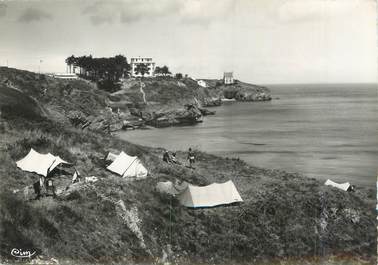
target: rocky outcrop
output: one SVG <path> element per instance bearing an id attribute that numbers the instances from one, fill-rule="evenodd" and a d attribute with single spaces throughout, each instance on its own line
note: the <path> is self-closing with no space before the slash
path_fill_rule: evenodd
<path id="1" fill-rule="evenodd" d="M 220 106 L 222 103 L 221 97 L 218 97 L 214 98 L 205 98 L 203 103 L 203 107 L 213 107 Z"/>
<path id="2" fill-rule="evenodd" d="M 144 120 L 146 124 L 156 127 L 165 127 L 181 125 L 188 125 L 195 124 L 201 122 L 203 115 L 200 108 L 194 104 L 188 104 L 183 107 L 178 109 L 174 109 L 157 111 L 147 111 L 145 110 L 139 111 L 136 109 L 132 109 L 131 111 L 133 115 L 137 115 Z"/>
<path id="3" fill-rule="evenodd" d="M 206 80 L 208 85 L 208 89 L 213 99 L 219 99 L 219 102 L 215 100 L 216 103 L 221 104 L 221 99 L 234 99 L 237 101 L 270 101 L 272 98 L 269 90 L 267 87 L 246 83 L 236 80 L 235 79 L 235 83 L 226 85 L 220 80 Z M 204 106 L 212 106 L 211 101 L 210 104 Z"/>
<path id="4" fill-rule="evenodd" d="M 238 81 L 234 84 L 225 86 L 223 84 L 223 94 L 226 99 L 234 99 L 238 101 L 269 101 L 272 99 L 270 93 L 270 91 L 265 87 L 239 82 Z"/>
<path id="5" fill-rule="evenodd" d="M 238 101 L 269 101 L 272 99 L 270 94 L 266 93 L 267 92 L 250 93 L 247 91 L 238 91 L 235 96 L 234 98 Z"/>
<path id="6" fill-rule="evenodd" d="M 109 132 L 114 131 L 121 129 L 123 125 L 121 120 L 117 119 L 110 113 L 103 113 L 99 116 L 95 117 L 91 115 L 87 116 L 83 112 L 79 111 L 70 111 L 67 113 L 67 117 L 74 126 L 82 129 L 86 129 Z"/>
<path id="7" fill-rule="evenodd" d="M 204 108 L 199 108 L 200 111 L 203 116 L 214 115 L 216 114 L 216 111 L 212 111 Z"/>
<path id="8" fill-rule="evenodd" d="M 109 133 L 123 129 L 133 129 L 141 127 L 145 125 L 143 121 L 134 117 L 128 117 L 124 112 L 117 113 L 113 112 L 110 108 L 103 110 L 99 115 L 93 116 L 92 115 L 86 116 L 83 112 L 77 111 L 71 111 L 67 113 L 67 116 L 70 121 L 75 127 L 79 127 L 83 129 L 88 129 L 98 131 L 103 131 Z"/>

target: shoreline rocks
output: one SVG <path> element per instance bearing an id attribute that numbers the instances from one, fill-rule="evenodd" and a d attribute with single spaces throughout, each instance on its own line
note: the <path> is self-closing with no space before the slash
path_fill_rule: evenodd
<path id="1" fill-rule="evenodd" d="M 131 114 L 135 115 L 141 118 L 146 124 L 157 128 L 161 128 L 165 127 L 183 125 L 193 125 L 197 123 L 202 122 L 203 116 L 202 111 L 209 113 L 194 104 L 187 104 L 181 108 L 176 109 L 176 108 L 168 110 L 157 111 L 153 111 L 143 110 L 139 111 L 136 109 L 131 109 Z"/>
<path id="2" fill-rule="evenodd" d="M 238 92 L 235 97 L 236 100 L 239 101 L 248 101 L 252 102 L 259 101 L 270 101 L 272 100 L 271 95 L 264 92 L 259 93 L 255 94 L 250 94 L 243 92 Z"/>
<path id="3" fill-rule="evenodd" d="M 220 106 L 222 105 L 222 101 L 220 97 L 216 97 L 218 98 L 205 98 L 204 100 L 203 107 L 213 107 Z"/>

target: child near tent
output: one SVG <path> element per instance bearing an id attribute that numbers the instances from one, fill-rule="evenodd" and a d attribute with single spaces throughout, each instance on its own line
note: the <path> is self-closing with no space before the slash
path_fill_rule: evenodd
<path id="1" fill-rule="evenodd" d="M 190 147 L 188 153 L 188 158 L 190 166 L 190 168 L 194 168 L 193 165 L 195 162 L 195 157 L 194 153 Z"/>

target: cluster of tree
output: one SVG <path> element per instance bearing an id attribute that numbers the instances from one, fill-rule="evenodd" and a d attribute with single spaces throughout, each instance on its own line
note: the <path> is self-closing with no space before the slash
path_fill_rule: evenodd
<path id="1" fill-rule="evenodd" d="M 175 76 L 176 79 L 182 79 L 183 78 L 183 74 L 181 73 L 176 73 Z"/>
<path id="2" fill-rule="evenodd" d="M 150 69 L 149 65 L 143 63 L 140 63 L 136 64 L 136 65 L 134 69 L 135 74 L 139 74 L 143 76 L 142 77 L 144 77 L 144 75 L 150 71 Z"/>
<path id="3" fill-rule="evenodd" d="M 165 65 L 162 67 L 158 67 L 160 66 L 155 67 L 155 69 L 154 74 L 157 75 L 168 76 L 172 74 L 169 70 L 169 68 Z"/>
<path id="4" fill-rule="evenodd" d="M 73 55 L 66 58 L 65 62 L 69 68 L 69 72 L 73 72 L 78 73 L 80 77 L 96 82 L 100 88 L 110 91 L 118 90 L 120 78 L 125 78 L 130 76 L 131 67 L 124 55 L 117 55 L 113 57 L 103 58 L 95 58 L 91 55 L 87 56 L 82 56 L 76 57 Z M 135 74 L 140 74 L 142 77 L 150 71 L 149 65 L 144 63 L 137 63 L 134 70 Z M 165 65 L 161 67 L 156 66 L 154 72 L 155 76 L 171 76 L 172 74 L 167 66 Z M 176 79 L 181 79 L 184 77 L 180 72 L 174 75 Z"/>
<path id="5" fill-rule="evenodd" d="M 117 83 L 121 77 L 125 77 L 129 76 L 131 67 L 127 60 L 125 56 L 121 55 L 117 55 L 113 57 L 105 58 L 93 58 L 92 55 L 76 57 L 73 55 L 65 59 L 65 61 L 71 72 L 73 72 L 74 68 L 79 68 L 79 75 L 84 78 L 100 83 L 105 83 L 109 85 Z"/>

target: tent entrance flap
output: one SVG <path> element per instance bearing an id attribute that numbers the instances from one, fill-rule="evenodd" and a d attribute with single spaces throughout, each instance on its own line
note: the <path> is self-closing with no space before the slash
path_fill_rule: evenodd
<path id="1" fill-rule="evenodd" d="M 122 176 L 124 176 L 129 168 L 133 165 L 133 163 L 138 159 L 136 156 L 135 158 L 126 169 L 123 173 Z"/>

